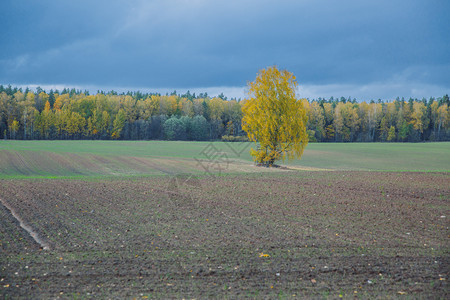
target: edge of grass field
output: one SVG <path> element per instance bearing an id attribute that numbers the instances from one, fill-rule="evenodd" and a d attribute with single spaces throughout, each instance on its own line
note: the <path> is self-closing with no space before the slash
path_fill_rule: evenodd
<path id="1" fill-rule="evenodd" d="M 103 180 L 148 178 L 167 177 L 175 176 L 181 174 L 187 174 L 202 178 L 211 177 L 240 176 L 260 176 L 260 174 L 278 176 L 289 175 L 295 173 L 333 172 L 362 172 L 377 173 L 377 172 L 386 173 L 450 173 L 450 170 L 373 170 L 355 169 L 349 170 L 333 169 L 301 170 L 289 168 L 283 172 L 257 172 L 253 173 L 249 172 L 232 172 L 212 174 L 205 174 L 205 172 L 194 170 L 187 172 L 176 174 L 131 174 L 109 175 L 98 174 L 86 175 L 8 175 L 0 174 L 0 180 L 41 180 L 39 179 L 49 180 L 53 179 L 60 180 Z"/>

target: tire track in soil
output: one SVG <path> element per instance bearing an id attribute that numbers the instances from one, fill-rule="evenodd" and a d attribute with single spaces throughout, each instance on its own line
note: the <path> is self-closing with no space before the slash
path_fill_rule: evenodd
<path id="1" fill-rule="evenodd" d="M 19 223 L 22 228 L 41 246 L 43 250 L 50 250 L 50 246 L 44 241 L 40 238 L 38 234 L 34 231 L 32 227 L 27 224 L 26 223 L 15 211 L 8 203 L 1 198 L 0 197 L 0 202 L 11 214 Z"/>

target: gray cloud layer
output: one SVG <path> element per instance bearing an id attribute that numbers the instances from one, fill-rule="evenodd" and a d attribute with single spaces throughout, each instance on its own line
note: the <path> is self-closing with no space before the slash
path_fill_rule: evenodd
<path id="1" fill-rule="evenodd" d="M 427 87 L 427 92 L 439 92 L 450 89 L 450 38 L 448 32 L 450 20 L 446 15 L 450 7 L 449 2 L 444 0 L 419 0 L 397 1 L 389 0 L 367 1 L 348 0 L 340 1 L 311 0 L 249 1 L 168 0 L 162 1 L 21 1 L 7 0 L 0 4 L 6 18 L 0 18 L 0 82 L 22 84 L 61 84 L 81 86 L 155 88 L 208 88 L 221 86 L 238 87 L 253 79 L 259 69 L 275 64 L 295 73 L 300 83 L 310 91 L 322 87 L 325 94 L 334 86 L 336 91 L 342 90 L 360 92 L 366 87 L 377 87 L 391 90 L 398 86 L 410 91 L 416 86 Z M 384 97 L 386 90 L 378 93 L 364 96 L 373 98 Z"/>

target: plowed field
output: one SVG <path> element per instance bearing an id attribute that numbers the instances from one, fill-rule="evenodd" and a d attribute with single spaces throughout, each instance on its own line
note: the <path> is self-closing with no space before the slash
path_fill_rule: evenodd
<path id="1" fill-rule="evenodd" d="M 42 250 L 4 205 L 0 205 L 0 298 L 49 298 L 144 298 L 329 297 L 394 298 L 406 296 L 417 298 L 448 298 L 449 250 L 450 176 L 446 173 L 392 173 L 353 171 L 292 171 L 219 176 L 168 176 L 148 178 L 71 180 L 67 179 L 0 179 L 0 198 L 50 246 L 50 250 Z"/>

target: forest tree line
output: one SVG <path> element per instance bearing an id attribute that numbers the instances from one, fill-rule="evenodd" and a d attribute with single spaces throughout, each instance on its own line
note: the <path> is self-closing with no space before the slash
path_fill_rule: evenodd
<path id="1" fill-rule="evenodd" d="M 0 86 L 0 138 L 28 140 L 33 139 L 73 139 L 172 140 L 242 140 L 247 134 L 241 130 L 242 106 L 245 100 L 228 99 L 222 94 L 217 97 L 211 97 L 206 94 L 195 95 L 188 92 L 182 95 L 175 92 L 171 94 L 145 94 L 138 92 L 131 92 L 119 94 L 113 91 L 107 93 L 100 91 L 93 95 L 79 90 L 45 91 L 39 88 L 33 90 Z M 387 102 L 380 101 L 358 102 L 354 99 L 338 98 L 303 100 L 308 116 L 307 130 L 310 142 L 397 142 L 450 141 L 450 102 L 447 94 L 442 97 L 425 99 L 398 99 Z"/>

